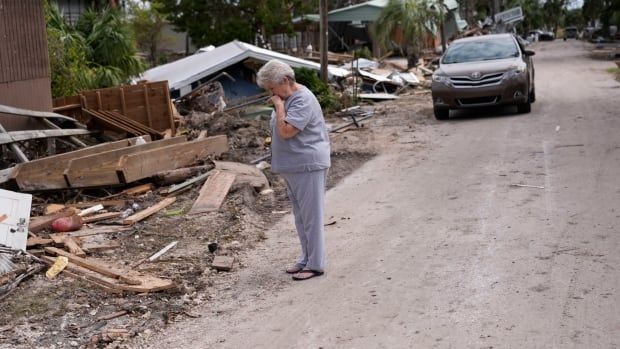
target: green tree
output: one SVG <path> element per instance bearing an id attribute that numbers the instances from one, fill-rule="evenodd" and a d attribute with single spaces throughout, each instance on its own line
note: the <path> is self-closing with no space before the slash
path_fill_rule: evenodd
<path id="1" fill-rule="evenodd" d="M 76 27 L 86 41 L 88 48 L 88 55 L 91 67 L 95 73 L 95 78 L 98 86 L 103 87 L 115 86 L 127 82 L 132 77 L 136 76 L 144 70 L 146 65 L 137 55 L 137 48 L 130 25 L 118 9 L 105 8 L 100 11 L 89 9 L 79 17 Z"/>
<path id="2" fill-rule="evenodd" d="M 90 9 L 80 17 L 75 27 L 68 24 L 62 16 L 56 5 L 46 5 L 46 22 L 53 97 L 59 97 L 75 94 L 81 90 L 113 86 L 129 82 L 130 78 L 136 76 L 144 70 L 145 66 L 144 62 L 136 56 L 137 50 L 129 25 L 119 11 L 107 8 L 99 12 Z"/>
<path id="3" fill-rule="evenodd" d="M 58 97 L 76 94 L 81 90 L 94 87 L 91 71 L 87 57 L 87 47 L 84 38 L 76 31 L 66 23 L 59 10 L 56 5 L 50 5 L 46 3 L 45 10 L 46 26 L 50 67 L 52 96 L 55 98 Z"/>
<path id="4" fill-rule="evenodd" d="M 429 35 L 433 35 L 428 26 L 438 28 L 439 15 L 435 8 L 439 8 L 441 5 L 432 3 L 427 0 L 390 0 L 374 24 L 373 36 L 384 49 L 390 49 L 396 36 L 402 35 L 402 44 L 406 46 L 408 57 L 418 57 Z"/>
<path id="5" fill-rule="evenodd" d="M 222 0 L 201 1 L 185 0 L 154 0 L 153 3 L 158 4 L 157 9 L 164 14 L 169 21 L 179 30 L 187 32 L 193 42 L 199 46 L 214 45 L 220 45 L 236 39 L 247 42 L 253 42 L 255 33 L 261 32 L 267 38 L 276 31 L 292 33 L 292 18 L 297 15 L 306 13 L 313 7 L 317 0 L 308 1 L 300 0 L 240 0 L 236 1 Z"/>
<path id="6" fill-rule="evenodd" d="M 151 66 L 155 65 L 158 58 L 157 53 L 158 47 L 158 43 L 162 38 L 162 31 L 166 23 L 165 18 L 157 8 L 161 6 L 160 4 L 156 3 L 150 4 L 150 6 L 142 6 L 138 3 L 130 3 L 130 11 L 132 16 L 130 21 L 139 49 L 143 52 L 147 53 L 149 62 Z"/>

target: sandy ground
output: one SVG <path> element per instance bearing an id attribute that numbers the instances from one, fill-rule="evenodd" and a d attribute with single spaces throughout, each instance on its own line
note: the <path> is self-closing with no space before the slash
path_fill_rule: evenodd
<path id="1" fill-rule="evenodd" d="M 245 255 L 238 276 L 203 306 L 192 310 L 201 317 L 177 323 L 158 333 L 140 336 L 128 346 L 151 348 L 599 348 L 620 347 L 620 266 L 618 219 L 620 215 L 620 118 L 619 107 L 620 85 L 605 71 L 613 62 L 589 60 L 580 42 L 541 42 L 535 49 L 537 100 L 530 115 L 517 115 L 512 108 L 454 113 L 451 121 L 441 123 L 428 121 L 428 105 L 421 110 L 395 103 L 394 116 L 373 120 L 371 127 L 385 127 L 384 139 L 373 138 L 374 144 L 383 144 L 380 154 L 327 193 L 327 221 L 337 222 L 327 227 L 329 265 L 325 276 L 304 282 L 293 282 L 282 270 L 295 256 L 298 248 L 290 214 L 268 231 L 265 242 Z M 511 183 L 544 187 L 514 187 Z"/>

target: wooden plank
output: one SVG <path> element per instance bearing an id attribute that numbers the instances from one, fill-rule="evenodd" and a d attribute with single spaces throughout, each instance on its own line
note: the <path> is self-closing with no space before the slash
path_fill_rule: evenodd
<path id="1" fill-rule="evenodd" d="M 14 131 L 9 132 L 5 133 L 0 133 L 0 145 L 5 144 L 28 140 L 48 138 L 55 137 L 66 137 L 78 135 L 90 134 L 94 132 L 83 129 L 45 129 L 43 130 L 36 130 Z"/>
<path id="2" fill-rule="evenodd" d="M 91 228 L 86 228 L 84 227 L 77 231 L 61 233 L 56 233 L 50 234 L 50 238 L 55 239 L 59 236 L 63 235 L 64 236 L 80 237 L 96 235 L 105 234 L 112 234 L 125 231 L 131 230 L 131 227 L 121 226 L 98 226 Z"/>
<path id="3" fill-rule="evenodd" d="M 105 143 L 74 151 L 35 160 L 18 165 L 12 176 L 21 191 L 27 191 L 68 188 L 63 174 L 72 159 L 100 153 L 111 150 L 127 147 L 133 140 L 129 140 L 125 139 L 120 141 Z"/>
<path id="4" fill-rule="evenodd" d="M 79 266 L 70 262 L 69 262 L 65 268 L 62 272 L 63 275 L 68 275 L 77 279 L 83 280 L 93 284 L 109 292 L 122 294 L 124 290 L 116 288 L 116 282 L 114 279 L 106 277 L 102 275 Z M 52 256 L 43 256 L 39 257 L 42 261 L 50 266 L 54 264 L 55 260 Z"/>
<path id="5" fill-rule="evenodd" d="M 96 222 L 109 219 L 114 218 L 120 217 L 122 214 L 122 212 L 105 212 L 107 213 L 103 213 L 88 217 L 83 218 L 83 222 L 85 223 L 89 223 Z"/>
<path id="6" fill-rule="evenodd" d="M 217 270 L 224 271 L 228 271 L 232 270 L 233 266 L 234 266 L 235 258 L 230 256 L 215 256 L 213 261 L 212 263 L 212 267 Z"/>
<path id="7" fill-rule="evenodd" d="M 123 195 L 137 195 L 146 193 L 153 190 L 154 188 L 153 184 L 151 183 L 147 183 L 123 190 L 121 193 Z"/>
<path id="8" fill-rule="evenodd" d="M 149 100 L 148 87 L 149 86 L 145 85 L 143 87 L 144 98 L 146 113 L 149 127 L 152 127 L 153 125 Z"/>
<path id="9" fill-rule="evenodd" d="M 111 121 L 119 125 L 129 132 L 136 134 L 149 134 L 151 133 L 146 131 L 141 127 L 137 127 L 133 124 L 127 121 L 129 119 L 118 118 L 115 114 L 111 114 L 111 112 L 102 110 L 97 112 L 101 117 Z"/>
<path id="10" fill-rule="evenodd" d="M 44 210 L 44 214 L 47 215 L 55 213 L 60 211 L 66 208 L 66 206 L 61 204 L 50 204 L 46 206 Z"/>
<path id="11" fill-rule="evenodd" d="M 65 236 L 63 239 L 63 242 L 65 246 L 69 251 L 71 253 L 77 256 L 82 257 L 86 256 L 86 254 L 79 245 L 77 240 L 73 237 L 69 236 Z"/>
<path id="12" fill-rule="evenodd" d="M 73 208 L 68 208 L 68 209 L 49 215 L 34 217 L 30 218 L 29 229 L 32 233 L 37 233 L 43 230 L 43 229 L 50 228 L 53 221 L 59 218 L 71 216 L 77 214 L 79 211 Z"/>
<path id="13" fill-rule="evenodd" d="M 0 104 L 0 113 L 16 115 L 23 116 L 39 118 L 54 118 L 66 120 L 75 122 L 76 120 L 67 116 L 55 113 L 49 112 L 37 111 L 26 109 L 18 108 Z"/>
<path id="14" fill-rule="evenodd" d="M 140 134 L 148 134 L 155 139 L 159 139 L 163 138 L 162 133 L 150 127 L 144 125 L 138 122 L 133 120 L 122 114 L 118 113 L 114 111 L 100 111 L 100 113 L 121 124 L 126 125 L 131 128 L 137 130 L 141 132 Z"/>
<path id="15" fill-rule="evenodd" d="M 48 239 L 37 237 L 29 237 L 27 241 L 27 248 L 39 245 L 46 245 L 50 244 L 54 242 L 52 239 Z"/>
<path id="16" fill-rule="evenodd" d="M 127 274 L 120 270 L 102 264 L 96 261 L 80 257 L 60 249 L 53 247 L 45 247 L 45 251 L 52 254 L 67 257 L 69 261 L 75 264 L 88 269 L 109 277 L 120 280 L 123 282 L 133 285 L 140 285 L 141 281 L 135 279 L 130 277 L 124 276 Z"/>
<path id="17" fill-rule="evenodd" d="M 123 155 L 135 154 L 142 156 L 150 150 L 161 148 L 176 144 L 185 143 L 186 137 L 176 137 L 169 139 L 155 141 L 139 145 L 135 145 L 74 159 L 71 160 L 64 174 L 67 182 L 71 187 L 91 187 L 109 185 L 115 185 L 124 183 L 119 177 L 116 172 L 119 161 Z"/>
<path id="18" fill-rule="evenodd" d="M 141 131 L 134 129 L 116 121 L 103 114 L 98 111 L 93 110 L 84 108 L 83 112 L 88 115 L 95 119 L 97 124 L 102 125 L 104 128 L 121 132 L 136 136 L 142 134 Z"/>
<path id="19" fill-rule="evenodd" d="M 70 204 L 66 204 L 65 206 L 69 207 L 82 208 L 86 208 L 94 206 L 100 204 L 104 206 L 105 207 L 121 207 L 125 205 L 126 204 L 126 200 L 99 200 L 97 201 L 91 201 L 81 202 Z"/>
<path id="20" fill-rule="evenodd" d="M 211 156 L 216 156 L 228 151 L 227 137 L 223 135 L 207 138 L 147 151 L 140 154 L 130 155 L 123 156 L 118 164 L 119 177 L 128 183 L 141 179 L 150 177 L 160 172 L 176 169 L 192 165 L 199 161 L 208 159 Z"/>
<path id="21" fill-rule="evenodd" d="M 263 172 L 254 166 L 246 164 L 234 162 L 220 161 L 214 161 L 216 171 L 217 170 L 233 173 L 236 175 L 235 183 L 248 183 L 252 186 L 258 188 L 265 188 L 269 187 L 269 182 Z"/>
<path id="22" fill-rule="evenodd" d="M 235 180 L 236 175 L 233 173 L 225 172 L 217 170 L 213 170 L 211 174 L 201 189 L 198 197 L 188 214 L 196 214 L 215 211 L 219 209 L 229 190 Z"/>
<path id="23" fill-rule="evenodd" d="M 176 197 L 171 197 L 165 199 L 154 205 L 146 209 L 136 213 L 133 215 L 126 218 L 123 222 L 123 224 L 128 225 L 132 225 L 146 218 L 164 208 L 170 205 L 176 201 Z"/>

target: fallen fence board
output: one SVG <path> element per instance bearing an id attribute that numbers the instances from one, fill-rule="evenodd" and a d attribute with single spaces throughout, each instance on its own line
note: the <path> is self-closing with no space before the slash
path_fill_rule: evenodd
<path id="1" fill-rule="evenodd" d="M 230 188 L 235 180 L 236 175 L 232 173 L 215 170 L 213 170 L 211 174 L 201 189 L 199 195 L 188 214 L 196 214 L 214 211 L 219 209 Z"/>
<path id="2" fill-rule="evenodd" d="M 186 143 L 186 137 L 176 137 L 174 138 L 155 141 L 144 144 L 130 146 L 118 149 L 73 159 L 70 162 L 65 172 L 65 178 L 70 187 L 92 187 L 110 185 L 115 185 L 123 183 L 119 178 L 116 171 L 120 158 L 125 155 L 136 154 L 141 157 L 144 152 L 155 149 L 182 143 Z"/>
<path id="3" fill-rule="evenodd" d="M 126 139 L 120 141 L 105 143 L 74 151 L 30 161 L 30 162 L 19 164 L 11 177 L 22 191 L 28 191 L 58 189 L 69 188 L 64 176 L 64 172 L 72 159 L 130 146 L 136 139 Z M 151 137 L 143 137 L 149 142 Z"/>
<path id="4" fill-rule="evenodd" d="M 35 130 L 17 131 L 13 131 L 5 133 L 0 133 L 0 145 L 5 144 L 28 140 L 45 138 L 58 137 L 63 137 L 90 134 L 94 132 L 84 129 L 51 129 L 45 130 Z"/>
<path id="5" fill-rule="evenodd" d="M 123 222 L 123 224 L 130 225 L 134 224 L 142 220 L 164 208 L 170 205 L 176 201 L 176 197 L 171 197 L 165 199 L 154 205 L 133 215 L 126 218 Z"/>
<path id="6" fill-rule="evenodd" d="M 201 160 L 205 160 L 210 156 L 216 156 L 228 151 L 227 137 L 224 135 L 216 136 L 161 148 L 148 151 L 138 154 L 127 155 L 122 157 L 118 164 L 118 168 L 119 176 L 127 183 L 152 176 L 160 172 L 176 169 L 192 165 Z"/>

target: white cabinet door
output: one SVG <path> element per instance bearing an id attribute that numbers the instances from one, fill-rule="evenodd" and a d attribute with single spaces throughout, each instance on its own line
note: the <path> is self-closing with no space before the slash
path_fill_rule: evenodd
<path id="1" fill-rule="evenodd" d="M 26 250 L 26 244 L 28 236 L 28 227 L 31 207 L 32 195 L 19 193 L 0 189 L 0 243 L 16 249 Z"/>

